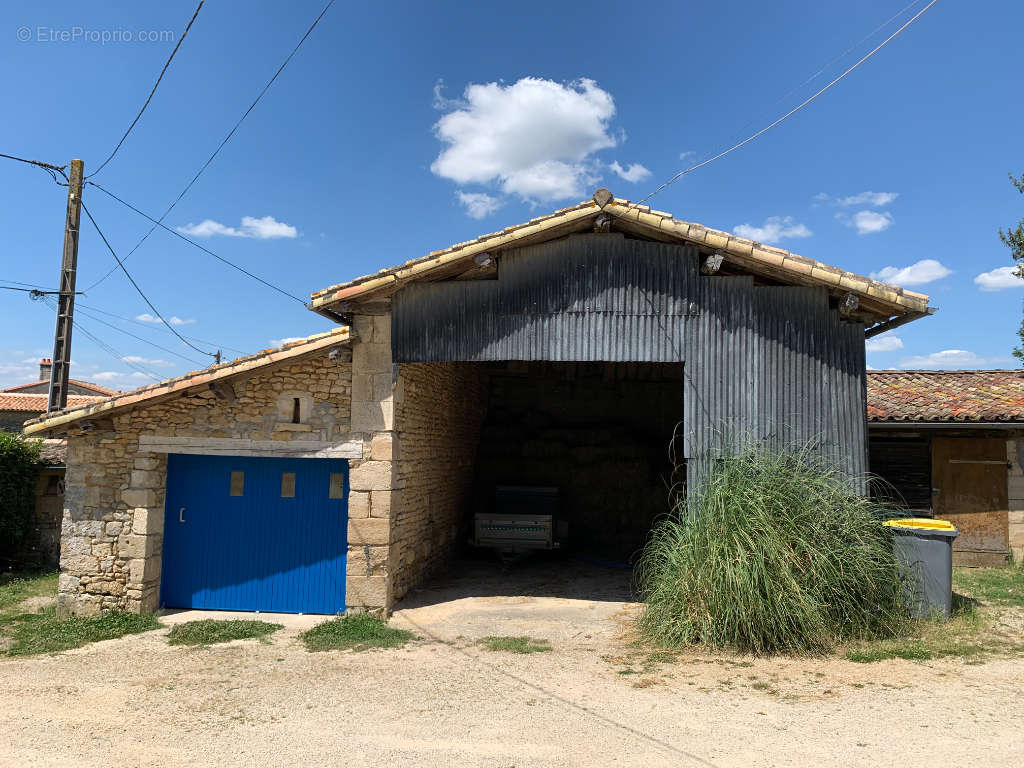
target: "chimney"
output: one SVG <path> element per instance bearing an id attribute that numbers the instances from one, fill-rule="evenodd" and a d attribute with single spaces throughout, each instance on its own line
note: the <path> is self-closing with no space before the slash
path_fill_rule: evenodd
<path id="1" fill-rule="evenodd" d="M 52 361 L 50 358 L 42 358 L 40 361 L 40 372 L 39 377 L 40 381 L 48 381 L 51 379 Z"/>

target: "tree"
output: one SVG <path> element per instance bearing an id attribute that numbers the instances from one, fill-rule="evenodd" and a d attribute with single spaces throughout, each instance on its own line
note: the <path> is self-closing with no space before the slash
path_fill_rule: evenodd
<path id="1" fill-rule="evenodd" d="M 1012 257 L 1016 263 L 1015 275 L 1024 279 L 1024 218 L 1022 218 L 1014 228 L 1005 231 L 1000 228 L 999 236 L 1003 243 L 1010 249 Z M 1018 335 L 1021 341 L 1021 346 L 1016 347 L 1013 351 L 1013 355 L 1024 363 L 1024 319 L 1018 330 Z M 1018 179 L 1009 174 L 1009 179 L 1019 193 L 1024 194 L 1024 174 Z"/>

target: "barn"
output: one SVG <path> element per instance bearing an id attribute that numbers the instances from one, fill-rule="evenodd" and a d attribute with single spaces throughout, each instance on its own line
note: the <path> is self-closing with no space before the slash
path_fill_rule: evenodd
<path id="1" fill-rule="evenodd" d="M 26 433 L 67 436 L 69 448 L 58 606 L 64 615 L 114 608 L 147 611 L 161 606 L 320 613 L 367 609 L 387 612 L 407 591 L 445 568 L 473 532 L 474 517 L 516 497 L 551 511 L 568 546 L 604 559 L 625 560 L 641 546 L 654 518 L 667 510 L 666 488 L 699 487 L 725 441 L 739 437 L 779 444 L 808 440 L 854 475 L 868 470 L 864 339 L 931 313 L 925 296 L 621 200 L 600 189 L 591 200 L 313 294 L 311 309 L 339 325 L 335 331 L 29 422 Z"/>
<path id="2" fill-rule="evenodd" d="M 960 532 L 953 546 L 954 564 L 969 566 L 1001 565 L 1024 556 L 1024 372 L 1017 370 L 896 370 L 867 372 L 870 471 L 887 482 L 896 497 L 917 514 L 951 520 Z"/>

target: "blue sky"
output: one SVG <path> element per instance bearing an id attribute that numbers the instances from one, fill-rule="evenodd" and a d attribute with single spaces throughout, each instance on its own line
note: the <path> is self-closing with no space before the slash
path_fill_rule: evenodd
<path id="1" fill-rule="evenodd" d="M 864 37 L 907 5 L 900 1 L 762 3 L 746 1 L 657 5 L 519 3 L 501 8 L 463 3 L 337 3 L 211 166 L 167 219 L 216 252 L 298 296 L 585 199 L 600 185 L 620 196 L 639 200 L 676 171 L 763 127 L 850 65 L 926 3 L 922 0 L 865 42 Z M 1017 2 L 961 3 L 941 0 L 900 37 L 814 104 L 756 142 L 686 177 L 650 201 L 653 207 L 711 227 L 747 234 L 855 272 L 879 274 L 931 295 L 938 314 L 905 327 L 868 352 L 873 367 L 1011 367 L 1024 281 L 976 277 L 1011 264 L 996 232 L 1024 216 L 1024 199 L 1008 184 L 1007 172 L 1024 173 L 1022 75 L 1018 51 L 1024 6 Z M 61 164 L 80 156 L 89 174 L 107 156 L 143 101 L 195 6 L 192 2 L 90 4 L 55 2 L 10 9 L 0 30 L 0 64 L 7 107 L 0 125 L 0 152 Z M 148 213 L 161 214 L 226 134 L 323 7 L 319 1 L 277 4 L 206 3 L 144 116 L 115 158 L 95 180 Z M 221 347 L 228 357 L 329 328 L 325 320 L 159 230 L 126 263 L 158 309 L 203 348 Z M 208 363 L 159 326 L 138 317 L 150 312 L 122 275 L 116 273 L 79 299 L 79 321 L 117 355 L 75 332 L 73 376 L 125 388 L 150 382 L 128 363 L 168 377 Z M 0 229 L 4 234 L 0 279 L 54 286 L 59 266 L 66 192 L 37 169 L 0 159 Z M 53 310 L 19 292 L 0 291 L 0 387 L 34 379 L 35 359 L 52 351 Z M 146 221 L 88 186 L 85 201 L 119 254 L 126 254 L 150 226 Z M 87 287 L 111 268 L 112 258 L 83 216 L 78 288 Z M 155 31 L 156 42 L 99 40 L 104 32 L 122 37 Z M 196 362 L 189 362 L 117 331 L 126 330 Z"/>

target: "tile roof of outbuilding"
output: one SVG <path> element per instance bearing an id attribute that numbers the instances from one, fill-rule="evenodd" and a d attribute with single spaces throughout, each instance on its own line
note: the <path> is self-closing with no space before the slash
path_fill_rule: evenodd
<path id="1" fill-rule="evenodd" d="M 952 371 L 916 370 L 868 371 L 867 378 L 867 407 L 869 422 L 970 423 L 1024 423 L 1024 370 L 974 370 Z"/>
<path id="2" fill-rule="evenodd" d="M 25 434 L 40 434 L 91 417 L 97 418 L 190 389 L 204 386 L 269 365 L 294 359 L 350 341 L 350 332 L 347 326 L 294 341 L 277 348 L 266 349 L 254 354 L 195 371 L 134 390 L 117 394 L 106 399 L 91 399 L 90 403 L 54 412 L 25 422 Z"/>
<path id="3" fill-rule="evenodd" d="M 584 231 L 602 213 L 609 215 L 612 228 L 665 241 L 683 242 L 721 253 L 727 261 L 745 270 L 791 284 L 824 286 L 834 291 L 852 292 L 881 319 L 890 316 L 919 315 L 929 312 L 929 296 L 884 283 L 735 235 L 677 219 L 670 214 L 615 198 L 602 205 L 590 200 L 523 223 L 430 253 L 426 256 L 312 293 L 312 309 L 326 313 L 341 302 L 364 301 L 390 295 L 405 282 L 436 279 L 462 264 L 470 265 L 475 255 L 553 238 L 576 231 Z"/>
<path id="4" fill-rule="evenodd" d="M 69 379 L 67 383 L 93 391 L 99 396 L 109 396 L 117 394 L 118 390 L 109 388 L 90 382 L 73 379 Z M 49 383 L 48 379 L 38 381 L 7 388 L 0 391 L 4 393 L 15 393 L 20 391 L 26 389 Z"/>
<path id="5" fill-rule="evenodd" d="M 48 394 L 34 393 L 29 394 L 4 391 L 0 393 L 0 411 L 19 411 L 43 413 L 47 409 L 49 398 Z M 68 407 L 76 407 L 103 400 L 102 396 L 68 395 Z"/>

